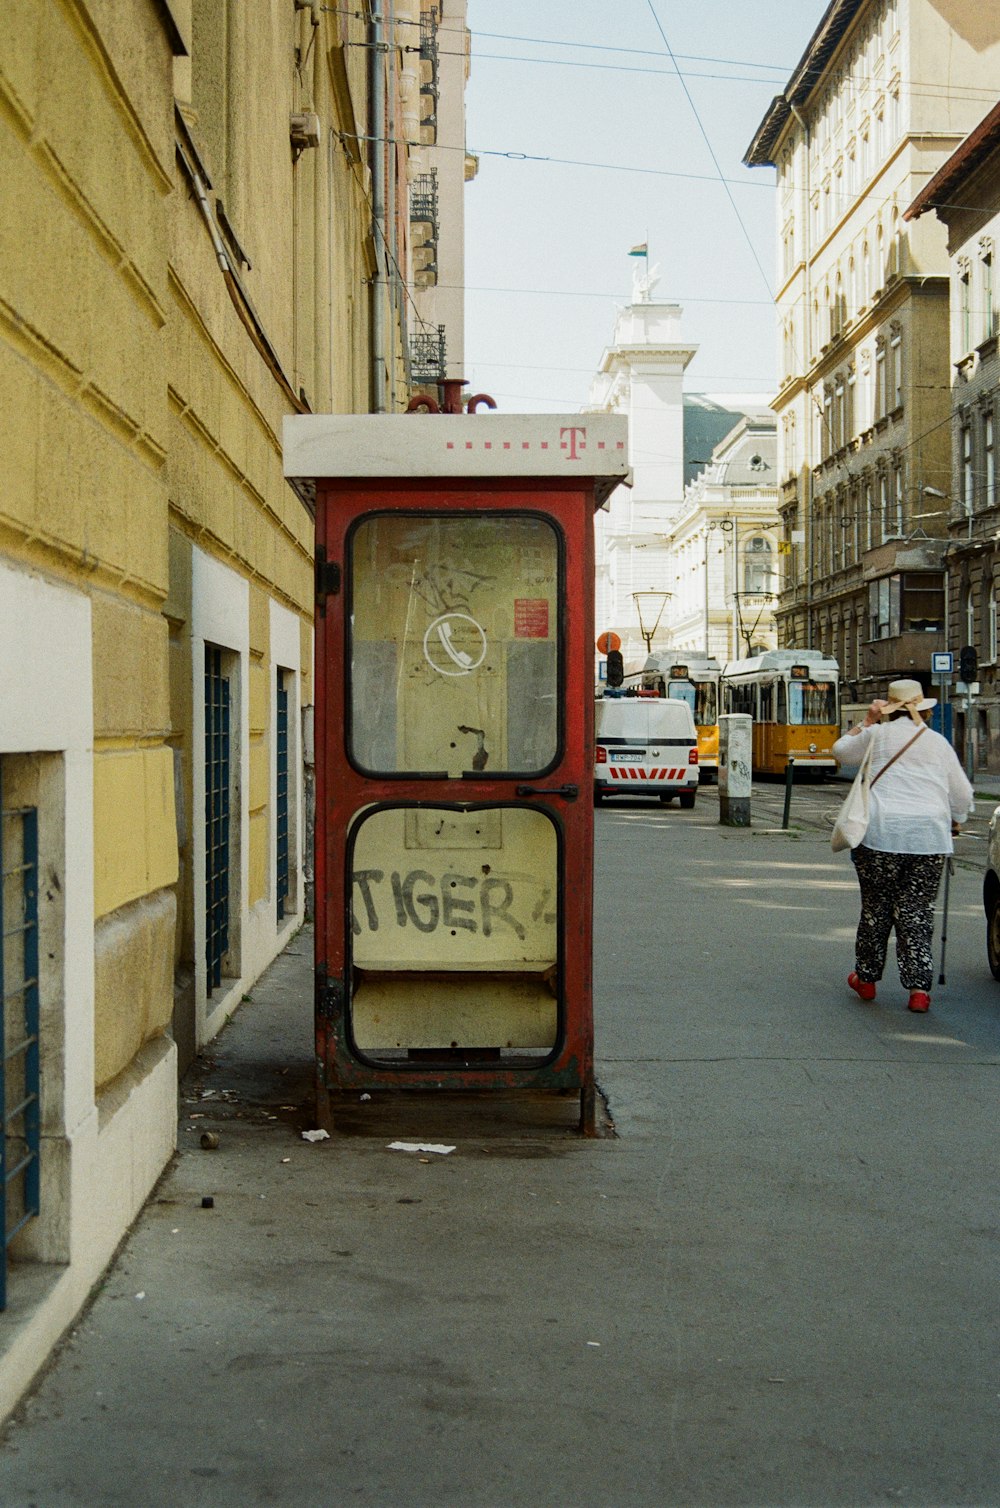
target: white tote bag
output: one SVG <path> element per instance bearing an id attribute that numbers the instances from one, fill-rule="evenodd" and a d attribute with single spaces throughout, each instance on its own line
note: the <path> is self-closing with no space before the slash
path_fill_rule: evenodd
<path id="1" fill-rule="evenodd" d="M 870 773 L 875 740 L 874 736 L 869 742 L 849 791 L 837 815 L 831 835 L 831 846 L 834 852 L 855 848 L 863 841 L 870 819 Z"/>

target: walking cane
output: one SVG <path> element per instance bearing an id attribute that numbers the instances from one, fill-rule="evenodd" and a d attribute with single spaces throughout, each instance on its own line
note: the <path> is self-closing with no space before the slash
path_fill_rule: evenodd
<path id="1" fill-rule="evenodd" d="M 945 985 L 945 958 L 947 938 L 947 925 L 950 876 L 954 869 L 954 859 L 950 854 L 946 860 L 944 878 L 944 892 L 942 916 L 941 951 L 940 970 L 938 981 L 938 985 Z"/>

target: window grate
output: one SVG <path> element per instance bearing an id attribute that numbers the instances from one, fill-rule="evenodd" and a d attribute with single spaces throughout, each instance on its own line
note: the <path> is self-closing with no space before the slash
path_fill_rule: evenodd
<path id="1" fill-rule="evenodd" d="M 222 668 L 222 650 L 207 644 L 205 666 L 205 767 L 206 939 L 207 991 L 209 996 L 221 983 L 224 958 L 229 948 L 230 850 L 230 683 Z"/>
<path id="2" fill-rule="evenodd" d="M 0 1274 L 0 1310 L 7 1306 L 7 1253 L 15 1234 L 40 1211 L 40 1097 L 38 890 L 38 825 L 36 808 L 4 809 L 0 798 L 0 1058 L 4 1069 L 0 1077 L 0 1216 L 4 1237 Z"/>
<path id="3" fill-rule="evenodd" d="M 289 893 L 289 780 L 288 757 L 288 690 L 283 673 L 279 671 L 277 683 L 276 774 L 276 892 L 277 918 L 280 923 L 285 915 L 285 906 Z"/>

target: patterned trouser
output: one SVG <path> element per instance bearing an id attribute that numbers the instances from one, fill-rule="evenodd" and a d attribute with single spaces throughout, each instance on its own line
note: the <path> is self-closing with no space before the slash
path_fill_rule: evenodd
<path id="1" fill-rule="evenodd" d="M 932 940 L 934 921 L 934 904 L 945 863 L 945 855 L 899 854 L 869 849 L 862 845 L 851 851 L 861 890 L 862 909 L 856 936 L 856 971 L 861 982 L 876 982 L 882 978 L 890 933 L 895 926 L 897 941 L 897 959 L 900 981 L 904 989 L 929 992 L 933 976 Z"/>

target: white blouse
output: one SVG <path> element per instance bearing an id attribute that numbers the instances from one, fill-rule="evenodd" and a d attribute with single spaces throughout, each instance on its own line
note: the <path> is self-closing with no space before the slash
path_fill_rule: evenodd
<path id="1" fill-rule="evenodd" d="M 973 790 L 949 741 L 928 727 L 870 789 L 870 823 L 863 841 L 866 848 L 887 852 L 913 854 L 949 854 L 954 851 L 950 824 L 963 822 L 974 806 Z M 860 733 L 846 734 L 834 743 L 833 755 L 847 769 L 857 768 L 869 743 L 874 743 L 870 774 L 873 779 L 916 734 L 916 724 L 908 717 L 862 729 Z"/>

